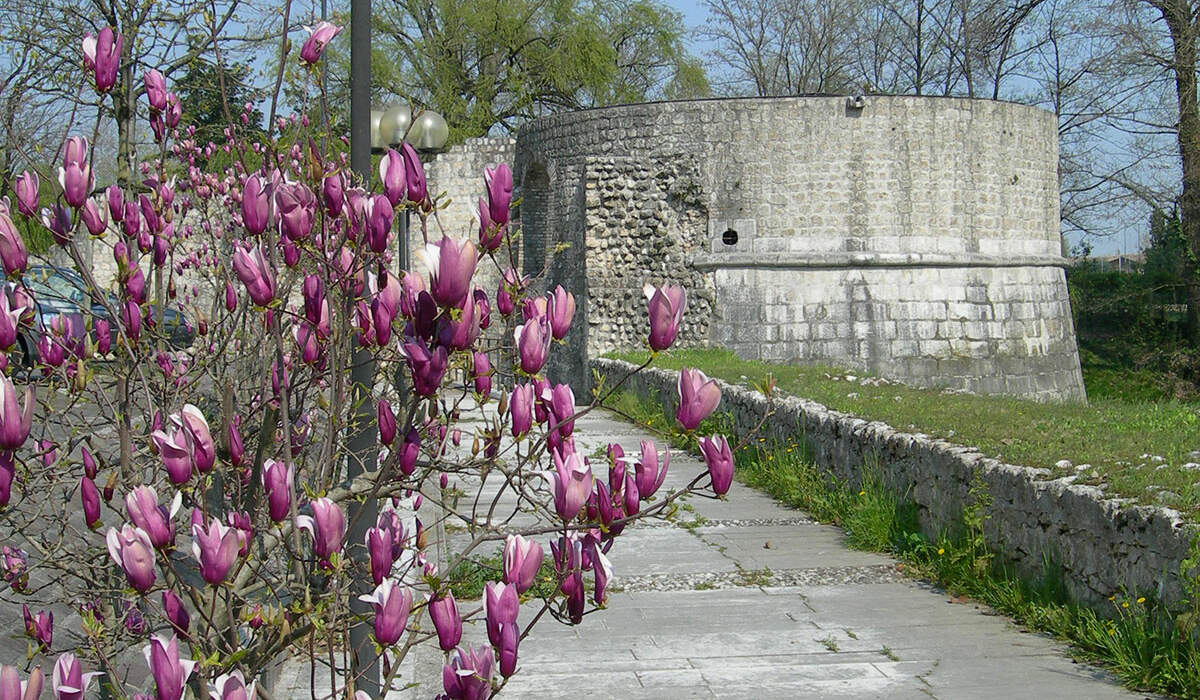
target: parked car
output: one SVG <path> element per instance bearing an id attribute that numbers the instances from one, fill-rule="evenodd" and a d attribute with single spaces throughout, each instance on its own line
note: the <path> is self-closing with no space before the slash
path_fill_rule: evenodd
<path id="1" fill-rule="evenodd" d="M 112 318 L 107 309 L 119 310 L 121 304 L 120 299 L 110 292 L 104 292 L 108 307 L 97 298 L 88 296 L 84 280 L 73 270 L 56 266 L 42 265 L 28 268 L 23 279 L 34 300 L 36 314 L 33 328 L 22 330 L 17 341 L 26 366 L 32 366 L 37 360 L 37 340 L 40 335 L 48 333 L 52 321 L 61 316 L 70 318 L 70 327 L 82 333 L 85 308 L 93 319 L 109 320 L 111 339 L 114 346 L 119 336 L 119 321 Z M 171 348 L 180 349 L 190 346 L 194 339 L 194 330 L 188 317 L 180 310 L 169 307 L 164 309 L 163 325 L 167 342 Z"/>

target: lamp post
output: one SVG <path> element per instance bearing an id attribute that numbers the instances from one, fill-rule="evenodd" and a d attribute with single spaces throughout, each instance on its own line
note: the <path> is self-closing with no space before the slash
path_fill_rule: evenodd
<path id="1" fill-rule="evenodd" d="M 400 143 L 406 134 L 417 149 L 441 148 L 448 136 L 444 118 L 434 113 L 424 112 L 418 115 L 418 124 L 411 124 L 411 112 L 405 107 L 398 106 L 382 111 L 370 110 L 370 0 L 351 0 L 351 72 L 350 157 L 352 169 L 367 183 L 372 177 L 371 154 Z M 347 468 L 349 482 L 378 467 L 377 416 L 372 395 L 377 367 L 370 350 L 361 347 L 355 354 L 351 378 L 351 391 L 356 409 L 348 439 L 350 453 Z M 352 672 L 356 689 L 364 691 L 371 698 L 381 698 L 379 661 L 371 639 L 371 627 L 365 620 L 370 615 L 370 607 L 355 596 L 351 598 L 351 611 L 364 618 L 351 626 L 350 637 Z M 352 559 L 364 565 L 369 560 L 363 543 L 367 529 L 373 527 L 378 517 L 378 504 L 373 498 L 351 505 L 350 520 L 353 525 L 347 539 Z M 398 262 L 402 271 L 408 269 L 409 252 L 407 207 L 401 222 Z M 396 386 L 400 394 L 399 405 L 404 406 L 407 392 L 398 370 Z M 354 594 L 370 592 L 364 586 Z"/>

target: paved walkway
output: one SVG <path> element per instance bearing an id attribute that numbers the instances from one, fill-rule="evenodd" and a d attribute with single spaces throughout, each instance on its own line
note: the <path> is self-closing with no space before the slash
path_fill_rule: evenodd
<path id="1" fill-rule="evenodd" d="M 1105 700 L 1148 697 L 1124 690 L 1099 669 L 1072 662 L 1062 645 L 1040 635 L 1024 632 L 985 607 L 953 602 L 947 594 L 899 575 L 893 558 L 848 549 L 840 529 L 819 524 L 736 482 L 726 501 L 695 498 L 676 524 L 640 525 L 625 531 L 608 554 L 615 569 L 608 609 L 586 617 L 581 625 L 569 628 L 546 617 L 520 647 L 519 664 L 523 671 L 514 676 L 500 697 L 534 700 L 593 698 L 611 700 L 701 698 L 862 698 L 968 700 L 1028 698 Z M 647 433 L 595 412 L 580 421 L 575 435 L 582 454 L 591 454 L 616 441 L 631 455 Z M 420 685 L 388 698 L 429 698 L 441 691 L 441 655 L 434 646 L 408 661 L 405 675 Z M 308 666 L 289 663 L 274 697 L 308 697 Z M 705 466 L 698 459 L 674 451 L 665 488 L 679 487 Z M 481 624 L 464 631 L 464 643 L 479 644 L 487 639 Z M 537 611 L 531 606 L 520 614 L 523 622 Z"/>
<path id="2" fill-rule="evenodd" d="M 898 575 L 893 558 L 847 549 L 840 530 L 817 522 L 737 483 L 725 501 L 692 499 L 696 514 L 709 521 L 698 527 L 644 527 L 625 532 L 616 542 L 610 555 L 619 592 L 611 595 L 608 610 L 587 617 L 578 628 L 544 621 L 520 647 L 520 661 L 526 672 L 515 675 L 503 695 L 530 700 L 557 698 L 877 698 L 930 700 L 1041 698 L 1068 699 L 1142 698 L 1146 695 L 1126 691 L 1097 669 L 1071 661 L 1060 644 L 1036 634 L 1027 633 L 984 607 L 953 603 L 946 593 Z M 630 425 L 595 415 L 584 418 L 576 432 L 584 455 L 609 442 L 618 442 L 631 454 L 646 435 Z M 690 455 L 673 453 L 667 487 L 679 486 L 704 466 Z"/>

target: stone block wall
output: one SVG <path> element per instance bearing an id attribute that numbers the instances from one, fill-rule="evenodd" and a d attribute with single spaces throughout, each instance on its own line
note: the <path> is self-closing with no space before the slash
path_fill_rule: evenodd
<path id="1" fill-rule="evenodd" d="M 950 386 L 982 393 L 1009 394 L 1044 400 L 1083 399 L 1081 380 L 1063 269 L 1049 266 L 1012 267 L 1010 259 L 997 257 L 992 266 L 923 269 L 909 266 L 818 269 L 712 267 L 721 300 L 710 338 L 715 345 L 734 350 L 740 357 L 778 362 L 806 361 L 848 366 L 886 376 L 901 377 L 909 384 L 921 386 Z"/>
<path id="2" fill-rule="evenodd" d="M 522 196 L 526 272 L 547 271 L 545 287 L 562 284 L 579 297 L 588 294 L 586 337 L 576 338 L 558 379 L 570 381 L 578 394 L 587 388 L 586 357 L 643 343 L 638 292 L 645 283 L 673 282 L 687 285 L 693 305 L 688 323 L 700 325 L 683 344 L 730 346 L 743 356 L 784 361 L 829 361 L 873 370 L 904 382 L 1063 400 L 1084 398 L 1066 292 L 1058 227 L 1057 130 L 1051 113 L 1011 103 L 953 98 L 871 96 L 860 110 L 838 97 L 709 100 L 630 105 L 555 115 L 532 121 L 518 132 L 515 173 Z"/>
<path id="3" fill-rule="evenodd" d="M 961 528 L 963 508 L 979 501 L 971 489 L 982 489 L 990 499 L 984 529 L 988 545 L 1029 576 L 1039 576 L 1047 559 L 1061 567 L 1066 587 L 1077 600 L 1111 613 L 1108 597 L 1123 592 L 1153 594 L 1170 606 L 1184 597 L 1178 569 L 1198 528 L 1186 525 L 1178 513 L 1163 507 L 1133 505 L 1127 501 L 1108 497 L 1097 487 L 1073 484 L 1070 477 L 1050 481 L 1048 471 L 1008 464 L 986 457 L 976 450 L 919 434 L 901 432 L 881 422 L 869 422 L 804 399 L 780 397 L 773 403 L 774 412 L 763 427 L 768 436 L 781 440 L 797 438 L 817 465 L 849 483 L 858 483 L 865 468 L 876 468 L 887 486 L 917 505 L 923 530 L 932 537 L 940 530 Z M 742 436 L 759 422 L 768 404 L 761 394 L 719 381 L 723 395 L 718 410 L 729 413 Z M 646 398 L 657 396 L 673 416 L 678 373 L 651 368 L 630 379 L 624 387 Z M 633 369 L 632 364 L 597 358 L 589 366 L 613 380 Z"/>
<path id="4" fill-rule="evenodd" d="M 469 139 L 439 154 L 425 164 L 427 180 L 432 193 L 442 193 L 450 199 L 448 207 L 438 212 L 437 220 L 429 223 L 430 240 L 436 240 L 443 232 L 456 238 L 478 241 L 477 199 L 481 196 L 486 197 L 484 169 L 504 162 L 512 166 L 516 140 L 510 137 L 485 137 Z M 481 260 L 477 284 L 493 295 L 500 278 L 497 266 L 488 260 Z M 424 246 L 417 219 L 413 217 L 410 239 L 413 267 L 420 270 L 418 253 Z"/>

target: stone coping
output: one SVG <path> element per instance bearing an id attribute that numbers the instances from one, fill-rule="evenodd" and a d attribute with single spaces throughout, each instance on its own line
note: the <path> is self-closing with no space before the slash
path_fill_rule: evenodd
<path id="1" fill-rule="evenodd" d="M 1059 255 L 1019 255 L 1003 256 L 973 253 L 954 254 L 830 252 L 822 253 L 796 252 L 730 252 L 697 254 L 690 257 L 689 264 L 700 270 L 727 268 L 786 269 L 802 269 L 806 268 L 825 269 L 887 267 L 947 267 L 954 268 L 1053 267 L 1066 268 L 1071 261 Z"/>
<path id="2" fill-rule="evenodd" d="M 977 501 L 971 488 L 983 487 L 991 498 L 983 533 L 990 547 L 1025 575 L 1037 576 L 1049 560 L 1061 568 L 1066 588 L 1075 599 L 1105 613 L 1114 613 L 1109 596 L 1149 594 L 1172 606 L 1185 598 L 1178 569 L 1198 528 L 1185 522 L 1176 510 L 1106 496 L 1102 488 L 1071 483 L 1073 478 L 1049 479 L 1050 471 L 1003 463 L 976 450 L 922 434 L 902 432 L 882 422 L 865 420 L 805 399 L 779 395 L 763 428 L 764 436 L 777 439 L 797 438 L 815 463 L 846 482 L 857 483 L 864 467 L 878 465 L 882 481 L 917 505 L 922 529 L 931 537 L 942 530 L 960 528 L 963 508 Z M 760 420 L 768 405 L 761 393 L 717 380 L 723 394 L 718 410 L 731 414 L 738 432 L 744 434 Z M 677 399 L 678 372 L 650 368 L 628 379 L 622 387 L 646 398 L 657 395 L 670 415 Z M 620 360 L 594 358 L 589 363 L 592 370 L 609 378 L 605 386 L 611 386 L 635 367 Z"/>

